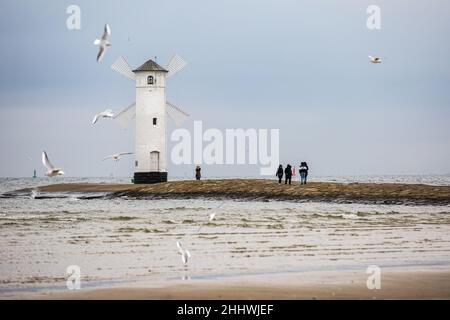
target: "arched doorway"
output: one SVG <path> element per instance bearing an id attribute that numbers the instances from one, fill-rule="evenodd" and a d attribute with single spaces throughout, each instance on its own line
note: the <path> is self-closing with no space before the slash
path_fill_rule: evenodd
<path id="1" fill-rule="evenodd" d="M 153 172 L 158 172 L 160 171 L 159 164 L 160 158 L 160 154 L 158 151 L 154 151 L 150 153 L 150 171 Z"/>

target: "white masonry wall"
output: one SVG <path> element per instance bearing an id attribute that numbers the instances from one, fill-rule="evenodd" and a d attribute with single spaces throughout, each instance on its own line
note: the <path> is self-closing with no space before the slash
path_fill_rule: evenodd
<path id="1" fill-rule="evenodd" d="M 165 110 L 166 106 L 165 87 L 166 72 L 152 71 L 154 72 L 136 72 L 136 139 L 135 159 L 137 162 L 137 167 L 135 164 L 135 172 L 145 172 L 156 171 L 151 168 L 150 153 L 154 151 L 159 152 L 159 172 L 163 172 L 167 170 L 166 163 L 166 121 Z M 150 74 L 154 77 L 154 85 L 147 85 L 147 79 Z M 157 125 L 153 126 L 153 118 L 157 118 Z"/>

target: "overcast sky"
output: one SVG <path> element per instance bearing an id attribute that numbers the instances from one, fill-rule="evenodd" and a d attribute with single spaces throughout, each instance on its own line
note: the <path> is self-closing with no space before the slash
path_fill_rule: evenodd
<path id="1" fill-rule="evenodd" d="M 124 55 L 135 68 L 153 56 L 163 66 L 174 52 L 188 61 L 188 67 L 169 81 L 167 89 L 167 98 L 191 114 L 184 127 L 192 130 L 194 120 L 202 120 L 205 128 L 231 128 L 280 129 L 281 163 L 308 161 L 313 175 L 390 174 L 450 174 L 450 2 L 446 0 L 372 0 L 308 1 L 288 0 L 266 1 L 227 0 L 102 1 L 4 0 L 0 3 L 0 176 L 31 176 L 34 168 L 43 175 L 40 154 L 45 148 L 53 163 L 64 168 L 68 176 L 131 176 L 133 172 L 133 156 L 118 163 L 100 161 L 105 155 L 123 151 L 134 151 L 134 126 L 124 130 L 112 121 L 104 121 L 92 128 L 91 121 L 94 114 L 109 107 L 118 111 L 135 100 L 134 84 L 108 68 L 120 55 Z M 260 166 L 225 166 L 203 166 L 205 175 L 220 176 L 258 175 Z M 96 62 L 97 49 L 92 41 L 100 36 L 106 21 L 112 26 L 111 47 L 101 65 Z M 71 3 L 81 7 L 81 30 L 68 30 L 66 9 Z M 368 30 L 366 9 L 371 3 L 381 7 L 381 30 Z M 172 166 L 168 166 L 170 176 L 192 175 L 193 166 Z M 381 65 L 368 63 L 368 54 L 388 57 Z"/>

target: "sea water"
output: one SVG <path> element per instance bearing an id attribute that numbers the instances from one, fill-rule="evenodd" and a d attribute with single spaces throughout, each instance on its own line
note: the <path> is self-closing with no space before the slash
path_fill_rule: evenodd
<path id="1" fill-rule="evenodd" d="M 6 296 L 12 292 L 41 290 L 46 291 L 66 288 L 68 266 L 79 266 L 83 288 L 128 283 L 169 283 L 176 279 L 200 280 L 295 272 L 350 269 L 365 271 L 368 265 L 393 266 L 450 265 L 450 206 L 422 206 L 346 204 L 239 201 L 191 200 L 140 200 L 125 198 L 91 197 L 85 194 L 43 194 L 32 190 L 17 196 L 0 198 L 0 295 Z M 34 179 L 0 179 L 0 194 L 19 189 L 58 183 L 129 183 L 129 178 L 38 178 Z M 382 176 L 361 177 L 319 177 L 315 181 L 393 183 L 421 183 L 435 185 L 450 185 L 450 176 Z M 192 257 L 184 267 L 176 246 L 178 240 L 190 252 Z M 216 213 L 215 219 L 209 223 L 209 214 Z"/>

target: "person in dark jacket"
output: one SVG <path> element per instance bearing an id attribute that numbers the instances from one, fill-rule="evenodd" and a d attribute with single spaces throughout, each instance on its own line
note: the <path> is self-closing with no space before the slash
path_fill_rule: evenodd
<path id="1" fill-rule="evenodd" d="M 285 174 L 285 184 L 287 184 L 289 180 L 289 184 L 290 186 L 291 184 L 292 172 L 292 168 L 290 164 L 288 164 L 284 172 Z"/>
<path id="2" fill-rule="evenodd" d="M 197 166 L 195 170 L 196 173 L 195 178 L 196 176 L 196 180 L 200 180 L 201 178 L 201 170 L 200 166 Z"/>
<path id="3" fill-rule="evenodd" d="M 308 166 L 306 162 L 301 162 L 301 164 L 299 168 L 300 180 L 301 184 L 306 184 L 307 182 L 308 170 L 309 170 Z"/>
<path id="4" fill-rule="evenodd" d="M 279 167 L 276 173 L 277 178 L 278 177 L 279 181 L 280 185 L 283 177 L 283 169 L 282 165 L 279 165 Z"/>

